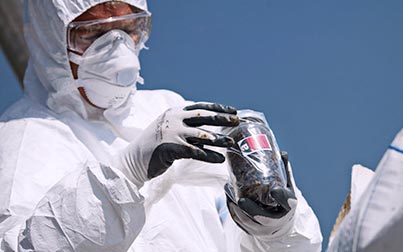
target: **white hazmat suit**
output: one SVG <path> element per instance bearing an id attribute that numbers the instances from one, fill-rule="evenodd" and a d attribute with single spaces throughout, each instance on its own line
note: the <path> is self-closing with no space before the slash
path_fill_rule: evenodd
<path id="1" fill-rule="evenodd" d="M 375 252 L 380 251 L 395 252 L 402 251 L 403 243 L 402 239 L 403 225 L 403 203 L 402 199 L 403 189 L 403 129 L 397 135 L 391 144 L 374 172 L 357 165 L 353 169 L 351 193 L 351 208 L 349 213 L 345 217 L 329 246 L 328 252 Z"/>
<path id="2" fill-rule="evenodd" d="M 162 175 L 148 182 L 140 189 L 121 171 L 112 165 L 112 158 L 123 149 L 154 120 L 167 109 L 190 104 L 177 94 L 166 90 L 140 91 L 133 93 L 121 107 L 102 110 L 93 108 L 82 99 L 73 80 L 66 48 L 66 27 L 73 20 L 91 7 L 106 1 L 102 0 L 25 0 L 25 35 L 31 54 L 24 82 L 26 88 L 24 97 L 7 110 L 0 118 L 0 251 L 7 251 L 170 251 L 320 251 L 322 239 L 317 219 L 300 192 L 295 188 L 298 201 L 294 224 L 290 232 L 278 237 L 268 235 L 263 241 L 248 235 L 235 225 L 228 213 L 223 188 L 228 176 L 225 164 L 213 164 L 192 160 L 178 160 Z M 129 4 L 147 11 L 146 0 L 123 0 Z"/>

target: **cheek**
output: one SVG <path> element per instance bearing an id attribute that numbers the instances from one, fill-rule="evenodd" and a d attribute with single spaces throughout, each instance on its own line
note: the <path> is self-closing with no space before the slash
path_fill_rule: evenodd
<path id="1" fill-rule="evenodd" d="M 138 44 L 140 41 L 140 36 L 138 35 L 131 35 L 132 38 L 136 45 L 138 45 Z"/>

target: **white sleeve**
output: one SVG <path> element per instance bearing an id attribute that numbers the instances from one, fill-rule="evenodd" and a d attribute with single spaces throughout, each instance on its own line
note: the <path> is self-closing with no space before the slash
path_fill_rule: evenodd
<path id="1" fill-rule="evenodd" d="M 73 135 L 59 125 L 43 120 L 23 120 L 5 123 L 0 123 L 0 137 L 2 141 L 0 147 L 0 251 L 84 251 L 89 252 L 126 251 L 140 231 L 144 223 L 143 197 L 139 195 L 136 186 L 129 181 L 120 170 L 102 165 L 95 161 L 84 161 L 89 159 L 88 151 L 73 139 Z"/>
<path id="2" fill-rule="evenodd" d="M 84 251 L 88 252 L 127 251 L 144 224 L 145 220 L 143 205 L 143 199 L 138 193 L 136 188 L 118 171 L 109 167 L 101 165 L 88 166 L 80 172 L 69 175 L 50 190 L 37 206 L 32 217 L 27 220 L 19 237 L 19 250 L 24 251 Z"/>
<path id="3" fill-rule="evenodd" d="M 15 219 L 14 223 L 4 221 L 0 222 L 0 230 L 5 232 L 1 234 L 5 251 L 83 251 L 87 252 L 126 251 L 132 243 L 144 224 L 145 219 L 143 205 L 143 198 L 139 195 L 135 186 L 126 179 L 123 174 L 112 168 L 101 165 L 94 165 L 70 174 L 50 189 L 37 206 L 32 216 L 25 220 L 20 216 L 10 213 L 10 216 L 1 216 L 6 218 Z"/>

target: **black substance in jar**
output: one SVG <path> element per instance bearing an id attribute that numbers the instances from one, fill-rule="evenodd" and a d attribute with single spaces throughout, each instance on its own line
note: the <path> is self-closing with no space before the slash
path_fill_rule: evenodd
<path id="1" fill-rule="evenodd" d="M 227 155 L 231 168 L 233 174 L 232 181 L 237 198 L 248 198 L 265 206 L 276 207 L 278 204 L 270 195 L 271 190 L 276 186 L 284 187 L 285 181 L 284 174 L 284 166 L 272 133 L 265 123 L 259 119 L 253 117 L 243 118 L 238 127 L 234 128 L 229 132 L 229 136 L 235 140 L 235 146 L 227 151 Z"/>

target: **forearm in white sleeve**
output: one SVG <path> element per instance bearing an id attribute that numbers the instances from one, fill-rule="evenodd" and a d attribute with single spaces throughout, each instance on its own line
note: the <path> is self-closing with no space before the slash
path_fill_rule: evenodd
<path id="1" fill-rule="evenodd" d="M 0 222 L 0 235 L 5 251 L 83 251 L 87 252 L 126 251 L 131 245 L 143 226 L 145 219 L 143 205 L 143 198 L 139 194 L 136 187 L 120 172 L 112 168 L 96 164 L 74 172 L 67 176 L 49 190 L 37 206 L 32 216 L 26 220 L 14 215 L 15 222 L 6 226 L 5 222 Z"/>

